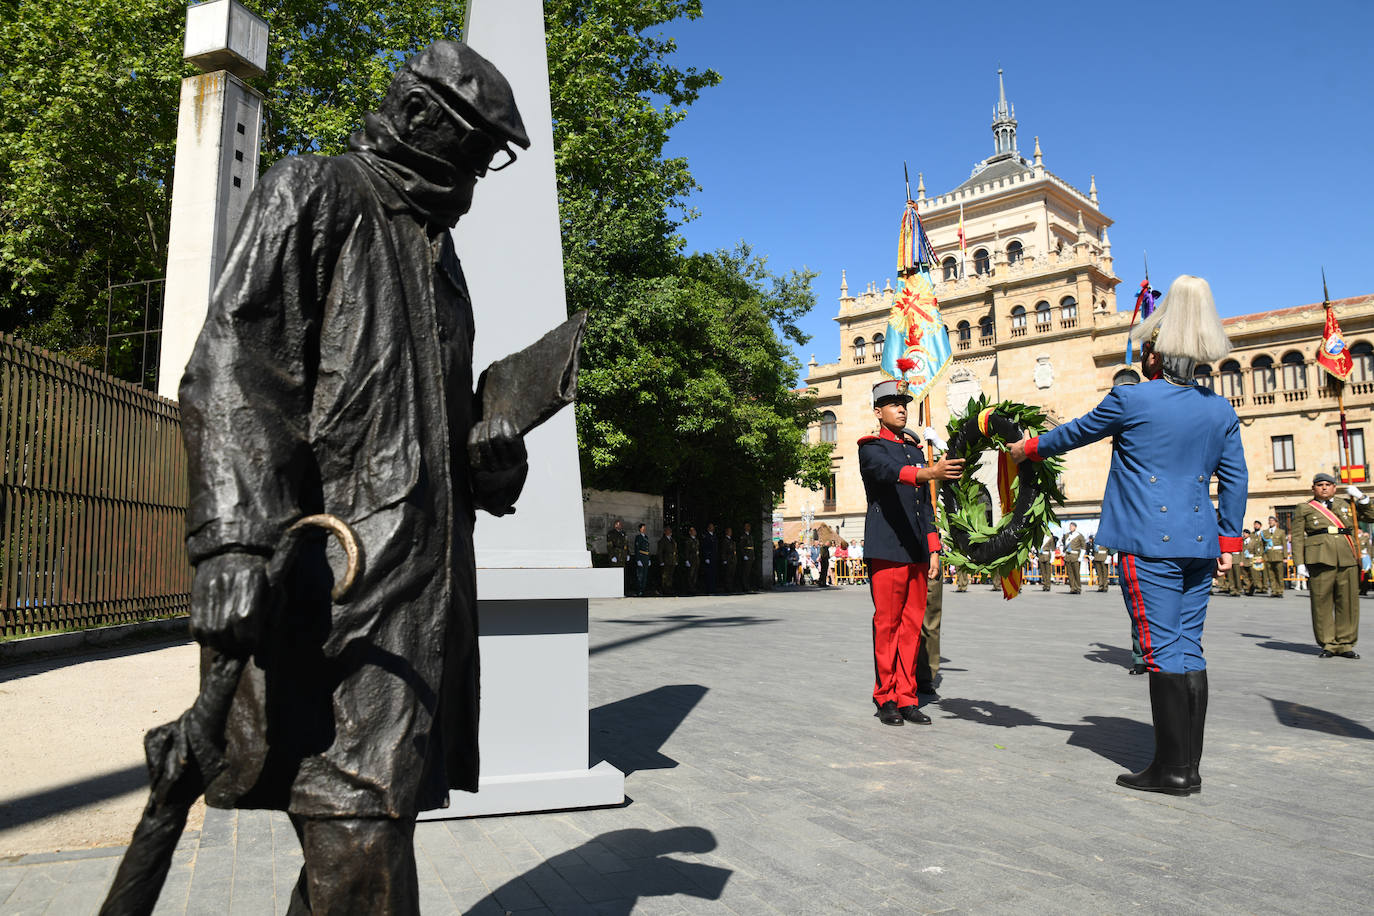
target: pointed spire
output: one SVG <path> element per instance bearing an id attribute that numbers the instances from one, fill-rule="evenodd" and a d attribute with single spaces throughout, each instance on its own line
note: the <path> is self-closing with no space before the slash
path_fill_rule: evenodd
<path id="1" fill-rule="evenodd" d="M 1015 119 L 1014 107 L 1007 102 L 1002 70 L 999 66 L 998 72 L 999 84 L 999 102 L 995 108 L 992 126 L 995 140 L 995 155 L 1017 154 L 1016 135 L 1017 123 Z"/>
<path id="2" fill-rule="evenodd" d="M 1104 251 L 1109 253 L 1111 249 L 1111 243 L 1107 229 L 1104 226 L 1103 231 L 1103 245 Z"/>
<path id="3" fill-rule="evenodd" d="M 1098 203 L 1098 194 L 1095 179 L 1095 174 L 1090 177 L 1090 201 L 1096 206 Z"/>
<path id="4" fill-rule="evenodd" d="M 1081 208 L 1077 212 L 1077 230 L 1080 236 L 1086 234 L 1085 225 Z"/>
<path id="5" fill-rule="evenodd" d="M 849 298 L 846 272 L 842 268 L 841 287 L 840 285 L 841 298 Z"/>
<path id="6" fill-rule="evenodd" d="M 890 278 L 887 278 L 886 285 L 884 291 L 889 293 L 892 292 L 892 287 Z"/>
<path id="7" fill-rule="evenodd" d="M 1042 155 L 1038 136 L 1036 136 L 1035 141 L 1033 157 L 1033 165 L 1037 172 L 1043 172 L 1044 166 L 1043 167 Z"/>
<path id="8" fill-rule="evenodd" d="M 918 172 L 918 178 L 917 201 L 924 201 L 926 198 L 926 190 L 923 179 L 923 173 Z"/>

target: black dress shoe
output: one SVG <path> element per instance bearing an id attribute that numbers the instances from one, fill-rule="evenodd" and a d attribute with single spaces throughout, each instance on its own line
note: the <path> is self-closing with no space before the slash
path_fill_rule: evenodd
<path id="1" fill-rule="evenodd" d="M 1148 670 L 1145 664 L 1135 664 L 1130 668 L 1128 673 L 1131 675 L 1144 675 Z"/>
<path id="2" fill-rule="evenodd" d="M 1346 650 L 1335 654 L 1341 657 L 1352 659 L 1359 659 L 1360 655 L 1353 650 Z"/>
<path id="3" fill-rule="evenodd" d="M 1325 649 L 1322 649 L 1318 656 L 1320 658 L 1330 658 L 1335 657 L 1335 653 Z"/>
<path id="4" fill-rule="evenodd" d="M 898 712 L 901 718 L 914 724 L 931 724 L 932 721 L 930 717 L 921 712 L 918 705 L 907 705 L 899 708 Z"/>
<path id="5" fill-rule="evenodd" d="M 879 706 L 878 710 L 875 714 L 884 725 L 897 726 L 901 726 L 905 724 L 903 716 L 899 710 L 895 701 L 887 701 Z"/>

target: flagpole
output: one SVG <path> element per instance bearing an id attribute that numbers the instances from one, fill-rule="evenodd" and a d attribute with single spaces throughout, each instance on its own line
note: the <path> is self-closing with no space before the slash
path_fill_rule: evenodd
<path id="1" fill-rule="evenodd" d="M 1346 484 L 1353 482 L 1347 478 L 1347 469 L 1351 467 L 1351 450 L 1343 399 L 1345 380 L 1332 374 L 1331 378 L 1336 383 L 1338 404 L 1339 428 L 1338 436 L 1340 447 L 1340 469 L 1338 476 Z M 1324 326 L 1329 324 L 1329 319 L 1332 308 L 1329 298 L 1329 294 L 1323 266 L 1322 270 L 1323 288 Z"/>

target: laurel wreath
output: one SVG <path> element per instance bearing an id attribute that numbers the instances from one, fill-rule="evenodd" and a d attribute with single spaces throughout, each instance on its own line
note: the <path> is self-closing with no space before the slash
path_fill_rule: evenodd
<path id="1" fill-rule="evenodd" d="M 950 420 L 947 456 L 966 461 L 961 478 L 941 483 L 940 525 L 946 561 L 969 572 L 1002 577 L 1023 566 L 1043 542 L 1057 519 L 1052 508 L 1065 500 L 1057 482 L 1063 467 L 1059 458 L 1021 462 L 1012 485 L 1014 507 L 994 525 L 987 523 L 984 505 L 979 499 L 980 485 L 974 476 L 981 466 L 979 457 L 990 450 L 1004 451 L 1026 435 L 1038 435 L 1047 428 L 1045 415 L 1035 407 L 1008 401 L 996 404 L 989 419 L 987 435 L 979 429 L 978 416 L 990 405 L 986 397 L 972 398 L 962 416 Z"/>

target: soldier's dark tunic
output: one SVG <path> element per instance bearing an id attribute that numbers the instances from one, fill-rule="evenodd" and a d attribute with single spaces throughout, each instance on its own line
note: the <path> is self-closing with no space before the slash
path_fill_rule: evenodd
<path id="1" fill-rule="evenodd" d="M 734 591 L 737 587 L 738 554 L 736 544 L 732 535 L 724 534 L 720 542 L 720 574 L 722 578 L 722 586 L 725 591 Z"/>
<path id="2" fill-rule="evenodd" d="M 696 593 L 700 565 L 701 547 L 700 542 L 697 537 L 689 534 L 682 544 L 681 557 L 682 574 L 685 590 L 691 593 Z"/>
<path id="3" fill-rule="evenodd" d="M 712 593 L 716 591 L 719 567 L 718 542 L 715 534 L 712 530 L 708 529 L 702 533 L 700 546 L 702 574 L 704 581 L 704 587 L 707 593 Z"/>
<path id="4" fill-rule="evenodd" d="M 757 549 L 755 545 L 752 532 L 747 529 L 740 537 L 739 548 L 740 572 L 742 589 L 748 591 L 757 589 Z"/>
<path id="5" fill-rule="evenodd" d="M 265 635 L 241 682 L 227 725 L 229 768 L 206 792 L 211 805 L 278 808 L 313 817 L 404 817 L 446 804 L 449 788 L 477 790 L 478 674 L 473 526 L 475 506 L 505 512 L 517 493 L 475 492 L 465 448 L 474 413 L 471 353 L 474 324 L 465 283 L 446 228 L 426 229 L 426 208 L 444 204 L 434 188 L 409 184 L 368 152 L 330 158 L 299 156 L 280 161 L 261 179 L 248 202 L 179 393 L 189 458 L 188 550 L 193 563 L 228 550 L 268 555 L 294 518 L 319 511 L 336 515 L 353 525 L 365 553 L 366 569 L 347 603 L 330 605 L 328 586 L 344 567 L 336 548 L 317 543 L 299 559 L 280 614 L 265 621 Z"/>
<path id="6" fill-rule="evenodd" d="M 661 586 L 660 591 L 665 594 L 673 588 L 674 574 L 678 564 L 677 553 L 678 555 L 677 544 L 673 538 L 665 534 L 660 539 L 658 546 L 658 554 L 661 570 Z"/>

